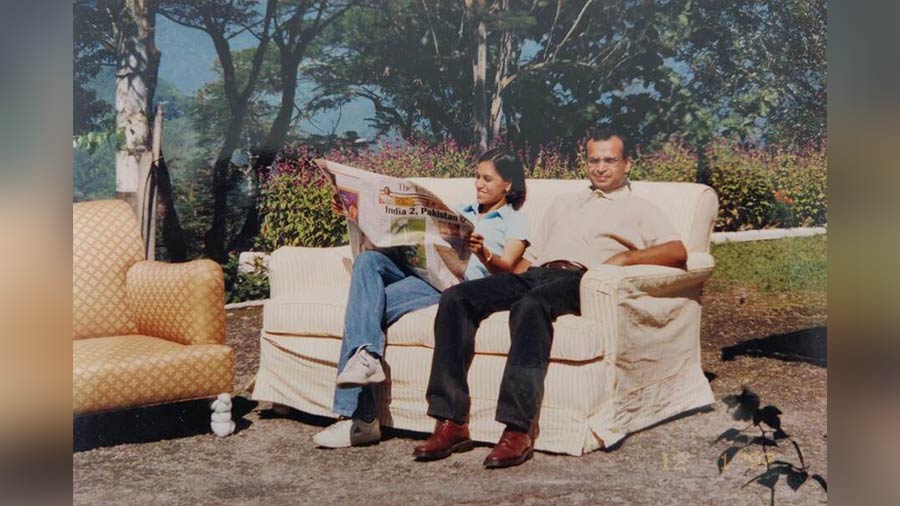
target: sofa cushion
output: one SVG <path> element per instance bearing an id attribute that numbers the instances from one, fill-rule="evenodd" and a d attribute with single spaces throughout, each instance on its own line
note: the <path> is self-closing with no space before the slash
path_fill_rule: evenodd
<path id="1" fill-rule="evenodd" d="M 302 294 L 268 300 L 264 307 L 264 331 L 271 334 L 327 337 L 340 339 L 343 333 L 344 313 L 349 289 L 345 286 L 306 292 Z M 560 317 L 554 325 L 555 331 L 554 340 L 551 350 L 551 360 L 588 361 L 604 356 L 603 340 L 596 322 L 590 322 L 580 317 L 570 316 Z M 387 343 L 396 346 L 417 346 L 434 347 L 433 321 L 438 307 L 434 305 L 406 315 L 389 328 L 387 334 Z M 510 345 L 508 325 L 509 311 L 495 313 L 483 321 L 476 336 L 475 353 L 507 355 Z"/>
<path id="2" fill-rule="evenodd" d="M 196 398 L 208 397 L 233 390 L 233 353 L 230 347 L 222 345 L 184 345 L 140 334 L 75 340 L 73 344 L 73 409 L 76 414 Z"/>

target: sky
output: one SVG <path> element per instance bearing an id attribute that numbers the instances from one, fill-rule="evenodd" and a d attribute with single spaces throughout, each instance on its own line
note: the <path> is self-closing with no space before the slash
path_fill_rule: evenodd
<path id="1" fill-rule="evenodd" d="M 191 96 L 206 83 L 216 79 L 216 74 L 213 68 L 216 58 L 215 49 L 208 35 L 201 31 L 179 25 L 162 16 L 157 17 L 156 44 L 161 53 L 159 72 L 159 78 L 171 83 L 183 93 Z M 368 101 L 357 99 L 344 106 L 340 111 L 336 110 L 319 113 L 307 120 L 300 123 L 300 128 L 304 133 L 317 134 L 328 134 L 334 129 L 338 136 L 349 130 L 356 131 L 360 137 L 372 137 L 377 132 L 367 124 L 366 119 L 374 115 L 374 109 Z M 233 51 L 257 46 L 257 40 L 248 33 L 237 37 L 231 41 Z M 312 92 L 311 85 L 306 82 L 298 87 L 300 101 Z"/>

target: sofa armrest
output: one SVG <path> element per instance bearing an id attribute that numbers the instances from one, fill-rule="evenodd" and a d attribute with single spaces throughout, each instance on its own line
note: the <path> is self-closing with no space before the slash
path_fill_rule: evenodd
<path id="1" fill-rule="evenodd" d="M 609 317 L 617 304 L 618 297 L 636 293 L 646 294 L 655 297 L 664 297 L 677 294 L 688 288 L 703 284 L 712 274 L 714 267 L 714 259 L 709 253 L 693 252 L 688 255 L 687 270 L 654 265 L 645 265 L 621 266 L 605 265 L 591 269 L 582 278 L 580 289 L 582 316 L 599 321 Z"/>
<path id="2" fill-rule="evenodd" d="M 352 254 L 349 246 L 324 248 L 284 247 L 278 249 L 270 255 L 268 273 L 270 284 L 270 296 L 274 298 L 302 293 L 307 290 L 325 287 L 349 286 L 352 261 Z"/>
<path id="3" fill-rule="evenodd" d="M 182 344 L 224 344 L 225 337 L 224 281 L 222 269 L 216 262 L 209 260 L 196 260 L 191 262 L 174 264 L 154 261 L 139 261 L 130 268 L 126 276 L 126 289 L 128 305 L 140 334 L 162 338 Z"/>

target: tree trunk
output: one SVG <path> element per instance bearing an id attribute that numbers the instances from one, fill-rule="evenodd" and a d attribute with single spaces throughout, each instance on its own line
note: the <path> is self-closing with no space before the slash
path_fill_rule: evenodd
<path id="1" fill-rule="evenodd" d="M 204 236 L 204 248 L 206 256 L 220 263 L 225 263 L 227 259 L 226 245 L 227 209 L 227 195 L 229 188 L 229 180 L 232 156 L 240 140 L 240 134 L 242 129 L 243 117 L 246 112 L 246 106 L 238 111 L 240 118 L 232 117 L 221 148 L 213 167 L 213 219 L 210 228 Z"/>
<path id="2" fill-rule="evenodd" d="M 489 117 L 487 103 L 487 93 L 486 89 L 487 71 L 487 37 L 486 26 L 483 20 L 479 20 L 475 35 L 475 60 L 473 64 L 474 95 L 473 99 L 474 137 L 481 151 L 490 148 L 489 127 Z"/>
<path id="3" fill-rule="evenodd" d="M 159 193 L 159 199 L 157 203 L 157 214 L 162 223 L 161 231 L 162 241 L 165 247 L 167 259 L 172 262 L 183 262 L 187 260 L 187 247 L 184 233 L 179 220 L 174 202 L 174 198 L 169 171 L 164 157 L 160 156 L 157 162 L 156 170 Z"/>
<path id="4" fill-rule="evenodd" d="M 305 52 L 305 48 L 300 48 L 296 51 L 283 57 L 281 64 L 282 95 L 280 108 L 264 141 L 259 154 L 252 168 L 252 175 L 257 181 L 261 181 L 263 175 L 275 161 L 287 138 L 294 112 L 297 86 L 297 73 L 302 56 Z M 231 245 L 231 250 L 245 250 L 251 247 L 253 241 L 260 229 L 260 218 L 255 200 L 247 209 L 244 222 L 240 231 Z"/>
<path id="5" fill-rule="evenodd" d="M 234 150 L 238 147 L 245 118 L 249 109 L 249 101 L 258 79 L 265 51 L 269 41 L 269 24 L 275 12 L 276 1 L 269 0 L 267 4 L 264 30 L 262 40 L 255 53 L 251 70 L 243 90 L 239 90 L 229 44 L 222 31 L 208 30 L 222 65 L 225 77 L 226 94 L 229 98 L 230 115 L 229 122 L 222 145 L 213 167 L 213 219 L 210 228 L 204 236 L 204 251 L 206 256 L 220 263 L 227 262 L 226 240 L 227 228 L 227 196 L 229 188 L 231 161 Z"/>
<path id="6" fill-rule="evenodd" d="M 157 81 L 157 76 L 160 54 L 154 45 L 156 6 L 154 0 L 125 0 L 119 19 L 117 47 L 116 93 L 115 99 L 116 117 L 116 129 L 120 136 L 120 145 L 116 154 L 116 189 L 119 196 L 131 204 L 138 219 L 145 244 L 153 241 L 146 236 L 152 210 L 148 211 L 147 198 L 147 185 L 152 164 L 150 114 Z"/>
<path id="7" fill-rule="evenodd" d="M 503 108 L 503 95 L 508 85 L 511 81 L 509 75 L 511 67 L 513 52 L 513 33 L 509 30 L 504 30 L 501 34 L 498 49 L 498 57 L 496 67 L 494 74 L 494 82 L 492 90 L 491 105 L 489 118 L 490 132 L 489 144 L 493 144 L 499 135 L 501 123 L 500 118 Z M 501 9 L 505 10 L 509 4 L 504 0 L 500 2 Z"/>

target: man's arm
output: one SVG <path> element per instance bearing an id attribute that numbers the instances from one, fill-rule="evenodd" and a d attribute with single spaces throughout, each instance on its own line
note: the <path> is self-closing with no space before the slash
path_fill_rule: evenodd
<path id="1" fill-rule="evenodd" d="M 687 259 L 687 252 L 682 242 L 678 241 L 671 241 L 641 250 L 632 250 L 616 254 L 605 262 L 606 264 L 623 266 L 643 264 L 644 265 L 658 265 L 681 268 L 685 266 Z"/>

